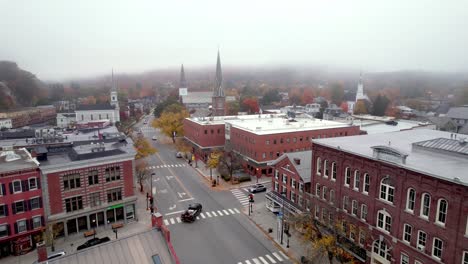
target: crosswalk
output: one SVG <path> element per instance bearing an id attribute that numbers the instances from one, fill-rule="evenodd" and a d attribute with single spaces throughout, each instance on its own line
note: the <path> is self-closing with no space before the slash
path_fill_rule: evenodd
<path id="1" fill-rule="evenodd" d="M 147 169 L 152 169 L 167 168 L 184 167 L 185 167 L 188 165 L 184 163 L 180 163 L 178 164 L 168 164 L 162 165 L 148 166 Z"/>
<path id="2" fill-rule="evenodd" d="M 225 209 L 209 211 L 202 211 L 198 217 L 197 215 L 197 220 L 205 219 L 209 218 L 227 216 L 231 215 L 240 214 L 240 212 L 237 208 L 234 208 L 230 209 Z M 163 219 L 165 226 L 174 225 L 182 222 L 180 218 L 181 217 L 174 217 L 172 218 Z"/>
<path id="3" fill-rule="evenodd" d="M 269 254 L 264 255 L 260 256 L 250 259 L 248 259 L 242 262 L 238 262 L 238 264 L 271 264 L 280 263 L 289 259 L 288 258 L 282 251 L 277 251 L 279 252 L 272 252 L 271 255 Z"/>
<path id="4" fill-rule="evenodd" d="M 245 194 L 239 189 L 232 189 L 231 191 L 232 193 L 241 204 L 246 207 L 247 206 L 249 205 L 249 200 L 246 194 Z"/>

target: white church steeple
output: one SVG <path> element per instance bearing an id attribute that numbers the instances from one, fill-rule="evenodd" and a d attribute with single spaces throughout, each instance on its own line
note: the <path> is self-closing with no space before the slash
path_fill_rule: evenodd
<path id="1" fill-rule="evenodd" d="M 114 76 L 113 69 L 112 70 L 112 85 L 110 94 L 111 96 L 110 104 L 114 106 L 118 111 L 119 107 L 118 98 L 118 93 L 115 84 L 114 80 Z"/>

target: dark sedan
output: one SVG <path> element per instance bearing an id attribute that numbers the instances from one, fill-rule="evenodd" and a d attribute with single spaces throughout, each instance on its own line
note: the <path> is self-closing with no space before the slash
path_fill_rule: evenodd
<path id="1" fill-rule="evenodd" d="M 101 238 L 94 238 L 87 241 L 83 244 L 77 247 L 77 250 L 81 250 L 90 247 L 100 244 L 110 241 L 110 238 L 108 237 L 105 237 Z"/>

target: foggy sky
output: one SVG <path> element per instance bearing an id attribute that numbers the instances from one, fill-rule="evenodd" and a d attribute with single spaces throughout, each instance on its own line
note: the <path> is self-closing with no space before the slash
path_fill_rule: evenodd
<path id="1" fill-rule="evenodd" d="M 156 1 L 82 0 L 76 1 L 50 0 L 0 0 L 0 60 L 15 60 L 19 66 L 36 74 L 40 79 L 56 79 L 108 74 L 112 67 L 118 72 L 135 73 L 159 68 L 178 67 L 183 62 L 188 73 L 192 67 L 215 65 L 217 48 L 220 47 L 223 65 L 237 65 L 256 66 L 283 64 L 293 65 L 316 64 L 350 67 L 371 71 L 416 70 L 441 71 L 468 71 L 468 1 L 460 0 L 446 1 L 416 0 L 366 1 L 352 0 L 288 1 L 254 0 L 218 1 L 192 0 L 178 1 L 172 0 Z"/>

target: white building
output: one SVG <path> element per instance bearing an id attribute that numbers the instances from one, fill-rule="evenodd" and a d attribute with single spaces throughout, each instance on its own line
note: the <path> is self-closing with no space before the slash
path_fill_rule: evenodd
<path id="1" fill-rule="evenodd" d="M 76 121 L 76 114 L 74 113 L 57 113 L 56 122 L 58 127 L 65 128 L 66 128 L 75 123 Z"/>
<path id="2" fill-rule="evenodd" d="M 359 100 L 365 100 L 370 101 L 368 97 L 364 92 L 364 89 L 362 81 L 362 76 L 361 74 L 359 81 L 356 94 L 356 97 L 354 101 L 347 101 L 348 109 L 348 113 L 353 114 L 355 105 L 358 101 Z"/>
<path id="3" fill-rule="evenodd" d="M 12 120 L 9 118 L 0 118 L 0 129 L 5 128 L 9 129 L 12 128 Z"/>

